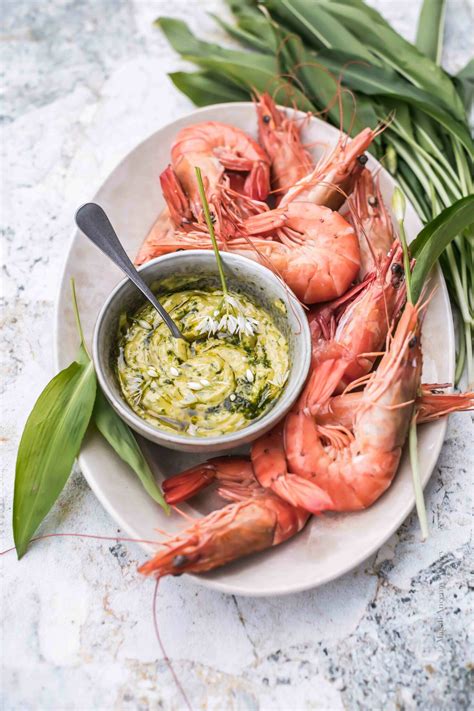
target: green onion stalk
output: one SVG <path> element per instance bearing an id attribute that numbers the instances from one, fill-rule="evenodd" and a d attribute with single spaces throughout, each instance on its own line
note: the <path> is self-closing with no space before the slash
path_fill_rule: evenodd
<path id="1" fill-rule="evenodd" d="M 202 206 L 206 223 L 216 259 L 217 266 L 223 294 L 225 299 L 228 295 L 228 291 L 221 257 L 215 234 L 215 232 L 209 206 L 205 192 L 201 171 L 199 167 L 195 167 L 195 171 L 198 188 Z"/>
<path id="2" fill-rule="evenodd" d="M 393 147 L 412 175 L 416 177 L 423 191 L 415 192 L 402 174 L 396 170 L 392 172 L 409 198 L 422 221 L 427 223 L 455 201 L 474 193 L 470 168 L 461 147 L 455 139 L 451 139 L 453 153 L 456 157 L 457 173 L 443 152 L 436 148 L 436 158 L 421 147 L 403 128 L 395 119 L 388 129 L 385 139 L 388 145 Z M 458 343 L 455 382 L 457 385 L 465 368 L 469 387 L 474 383 L 472 326 L 474 326 L 474 307 L 472 295 L 474 290 L 474 226 L 471 226 L 453 240 L 446 248 L 441 258 L 441 263 L 452 301 L 455 305 L 461 321 Z"/>
<path id="3" fill-rule="evenodd" d="M 429 534 L 426 509 L 420 475 L 417 442 L 417 430 L 416 413 L 414 413 L 410 423 L 408 441 L 409 439 L 409 452 L 415 498 L 416 508 L 421 531 L 421 537 L 423 541 L 427 539 Z M 392 209 L 399 226 L 400 240 L 402 245 L 406 285 L 407 301 L 412 304 L 414 303 L 411 282 L 410 256 L 406 238 L 404 223 L 406 208 L 406 204 L 405 197 L 402 191 L 397 187 L 394 192 L 392 200 Z"/>

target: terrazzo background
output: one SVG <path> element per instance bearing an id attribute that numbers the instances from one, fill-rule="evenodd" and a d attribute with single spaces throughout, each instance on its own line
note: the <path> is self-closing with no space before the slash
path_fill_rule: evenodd
<path id="1" fill-rule="evenodd" d="M 161 582 L 157 610 L 164 645 L 195 709 L 253 711 L 299 709 L 468 709 L 472 666 L 472 638 L 468 612 L 471 478 L 474 463 L 472 423 L 468 415 L 452 416 L 442 454 L 426 493 L 431 530 L 430 540 L 421 545 L 416 518 L 412 516 L 374 558 L 341 579 L 315 591 L 284 598 L 256 599 L 229 597 L 200 588 L 183 578 Z M 3 227 L 2 302 L 2 481 L 1 550 L 11 545 L 11 511 L 15 452 L 28 411 L 53 372 L 52 331 L 54 301 L 71 233 L 74 207 L 88 199 L 119 160 L 149 133 L 192 108 L 190 102 L 175 91 L 165 74 L 183 65 L 151 23 L 161 13 L 183 18 L 201 35 L 220 42 L 224 37 L 206 13 L 224 11 L 218 0 L 46 0 L 3 0 L 2 73 L 2 223 Z M 153 584 L 134 573 L 142 554 L 136 546 L 63 538 L 37 543 L 19 564 L 13 554 L 2 557 L 2 710 L 172 710 L 185 708 L 156 642 L 152 621 Z M 41 531 L 76 531 L 113 535 L 118 531 L 76 470 Z M 456 72 L 473 53 L 473 12 L 467 0 L 448 0 L 444 65 Z M 408 39 L 414 38 L 419 1 L 373 2 Z"/>

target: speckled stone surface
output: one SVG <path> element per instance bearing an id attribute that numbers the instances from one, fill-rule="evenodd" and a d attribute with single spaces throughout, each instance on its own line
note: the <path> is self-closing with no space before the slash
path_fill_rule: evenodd
<path id="1" fill-rule="evenodd" d="M 164 580 L 159 588 L 158 615 L 163 642 L 194 708 L 214 710 L 461 709 L 468 708 L 473 654 L 468 615 L 471 474 L 473 470 L 472 423 L 467 414 L 452 417 L 442 454 L 426 493 L 432 537 L 421 545 L 416 517 L 412 516 L 377 555 L 346 576 L 318 590 L 285 598 L 255 599 L 229 597 L 200 588 L 184 578 Z M 191 104 L 174 90 L 165 73 L 182 65 L 151 22 L 162 13 L 184 18 L 202 35 L 220 41 L 223 37 L 206 12 L 224 10 L 218 0 L 47 0 L 3 0 L 2 81 L 2 222 L 3 226 L 2 307 L 2 484 L 1 549 L 11 546 L 11 511 L 15 454 L 22 428 L 33 402 L 53 372 L 52 333 L 54 300 L 71 233 L 74 208 L 91 195 L 126 152 L 158 127 L 191 109 Z M 153 583 L 134 572 L 143 555 L 135 545 L 56 537 L 35 545 L 19 564 L 13 554 L 2 557 L 2 709 L 10 711 L 46 709 L 107 710 L 181 709 L 185 707 L 154 636 L 152 617 Z M 77 531 L 114 536 L 118 531 L 77 470 L 40 531 Z M 445 66 L 457 71 L 472 54 L 472 16 L 467 0 L 448 0 Z M 374 4 L 410 39 L 414 38 L 419 2 L 380 0 Z"/>

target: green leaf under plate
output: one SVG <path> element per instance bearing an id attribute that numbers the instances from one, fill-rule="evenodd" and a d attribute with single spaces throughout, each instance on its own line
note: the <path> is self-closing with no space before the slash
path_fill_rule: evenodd
<path id="1" fill-rule="evenodd" d="M 355 5 L 325 0 L 316 0 L 316 4 L 336 18 L 357 37 L 388 64 L 417 87 L 423 89 L 437 99 L 444 109 L 461 122 L 465 122 L 465 114 L 463 105 L 448 74 L 390 27 L 381 17 L 377 20 L 373 15 L 369 20 L 365 12 Z"/>
<path id="2" fill-rule="evenodd" d="M 209 72 L 175 72 L 168 75 L 176 87 L 183 93 L 188 96 L 195 105 L 200 106 L 204 106 L 217 103 L 237 101 L 245 101 L 249 99 L 249 92 L 244 90 L 238 86 L 233 86 Z"/>
<path id="3" fill-rule="evenodd" d="M 463 198 L 441 212 L 436 218 L 426 225 L 410 245 L 410 250 L 416 261 L 411 280 L 413 297 L 414 301 L 418 299 L 427 276 L 429 272 L 445 249 L 456 236 L 474 224 L 474 195 Z"/>
<path id="4" fill-rule="evenodd" d="M 106 399 L 99 386 L 97 392 L 93 415 L 95 424 L 100 432 L 122 460 L 128 464 L 138 476 L 143 486 L 149 495 L 167 511 L 170 511 L 164 500 L 163 495 L 145 458 L 134 436 L 129 428 L 116 413 Z"/>
<path id="5" fill-rule="evenodd" d="M 416 40 L 416 45 L 417 49 L 434 62 L 439 65 L 441 61 L 445 14 L 446 0 L 424 0 L 422 6 L 419 17 Z"/>
<path id="6" fill-rule="evenodd" d="M 90 419 L 96 394 L 96 378 L 92 362 L 74 362 L 54 377 L 39 396 L 25 426 L 17 455 L 13 511 L 13 529 L 15 544 L 19 559 L 23 556 L 34 533 L 55 502 L 67 481 Z"/>

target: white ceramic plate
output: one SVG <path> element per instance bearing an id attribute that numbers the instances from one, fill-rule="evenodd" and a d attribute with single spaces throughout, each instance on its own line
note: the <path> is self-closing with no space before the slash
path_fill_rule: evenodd
<path id="1" fill-rule="evenodd" d="M 257 554 L 203 576 L 193 576 L 196 582 L 226 593 L 256 596 L 277 595 L 300 591 L 321 585 L 347 572 L 376 551 L 401 524 L 414 507 L 414 500 L 409 463 L 405 455 L 391 488 L 370 509 L 357 513 L 319 516 L 313 519 L 301 534 L 284 544 L 261 554 Z M 242 102 L 216 105 L 198 110 L 159 130 L 133 150 L 113 172 L 93 199 L 104 207 L 132 258 L 164 204 L 157 177 L 169 162 L 171 142 L 182 127 L 202 121 L 215 120 L 233 124 L 256 138 L 256 118 L 252 103 Z M 104 507 L 127 534 L 138 539 L 161 540 L 153 529 L 158 528 L 173 532 L 183 528 L 183 519 L 177 515 L 168 516 L 148 497 L 135 475 L 115 454 L 98 434 L 89 436 L 82 449 L 79 461 L 87 481 Z M 100 306 L 121 277 L 117 269 L 80 234 L 76 232 L 69 252 L 58 300 L 56 320 L 56 348 L 58 367 L 64 367 L 74 358 L 78 343 L 70 296 L 70 277 L 75 276 L 84 330 L 89 341 Z M 449 299 L 440 271 L 431 278 L 437 290 L 429 306 L 423 328 L 423 382 L 448 382 L 452 380 L 454 369 L 454 337 Z M 424 485 L 429 480 L 441 449 L 447 424 L 442 421 L 422 426 L 419 433 L 420 466 Z M 186 455 L 153 445 L 141 440 L 144 450 L 159 480 L 197 460 L 194 455 Z M 315 158 L 338 140 L 338 130 L 314 118 L 305 131 L 304 142 L 319 144 L 314 150 Z M 186 508 L 192 515 L 198 516 L 220 505 L 217 499 L 202 494 Z M 410 204 L 407 210 L 406 225 L 409 238 L 413 239 L 422 225 Z M 388 173 L 381 169 L 381 185 L 384 198 L 389 206 L 394 182 Z M 142 546 L 149 555 L 155 547 L 147 544 Z M 378 163 L 370 157 L 368 166 L 373 169 Z"/>

